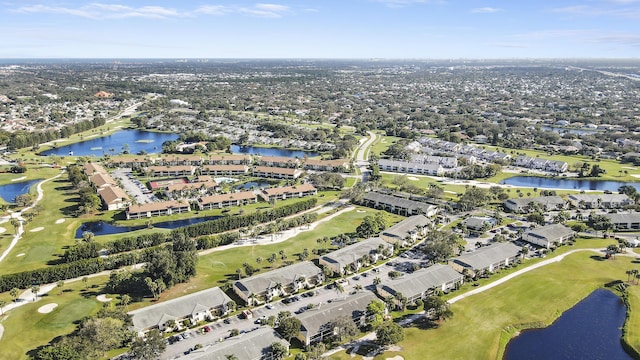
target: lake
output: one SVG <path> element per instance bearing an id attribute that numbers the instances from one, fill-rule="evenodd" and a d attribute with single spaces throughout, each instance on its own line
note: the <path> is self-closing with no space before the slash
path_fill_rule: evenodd
<path id="1" fill-rule="evenodd" d="M 515 176 L 501 181 L 500 184 L 506 184 L 521 187 L 544 188 L 578 190 L 596 190 L 603 191 L 607 190 L 617 192 L 620 187 L 624 185 L 631 185 L 640 191 L 640 183 L 636 182 L 625 182 L 605 180 L 568 179 L 564 178 L 550 178 L 531 176 Z"/>
<path id="2" fill-rule="evenodd" d="M 575 359 L 613 359 L 620 360 L 633 359 L 621 346 L 622 328 L 626 315 L 626 308 L 621 299 L 609 290 L 599 289 L 592 293 L 586 298 L 567 311 L 550 326 L 543 329 L 533 329 L 524 331 L 509 342 L 502 360 Z"/>
<path id="3" fill-rule="evenodd" d="M 166 141 L 178 140 L 178 135 L 171 133 L 162 133 L 128 129 L 118 131 L 108 136 L 91 138 L 84 141 L 48 150 L 41 153 L 41 155 L 50 155 L 67 156 L 71 154 L 75 156 L 98 156 L 120 154 L 126 143 L 129 154 L 136 154 L 142 151 L 149 153 L 161 153 L 162 149 L 162 144 Z"/>
<path id="4" fill-rule="evenodd" d="M 178 140 L 178 134 L 170 133 L 163 133 L 129 129 L 124 129 L 103 137 L 88 138 L 84 141 L 44 151 L 40 155 L 50 155 L 67 156 L 71 154 L 75 156 L 98 156 L 119 154 L 122 153 L 126 143 L 129 154 L 136 154 L 142 151 L 150 154 L 162 152 L 162 144 L 166 141 Z M 303 158 L 306 154 L 309 157 L 314 157 L 320 154 L 316 152 L 309 152 L 298 150 L 291 150 L 280 148 L 271 148 L 252 146 L 246 146 L 232 145 L 230 150 L 234 153 L 249 154 L 257 154 L 270 156 L 293 157 Z"/>
<path id="5" fill-rule="evenodd" d="M 35 184 L 41 181 L 41 179 L 36 179 L 34 180 L 15 182 L 11 183 L 0 186 L 0 197 L 9 203 L 13 203 L 15 198 L 16 197 L 23 194 L 28 193 L 31 187 Z"/>
<path id="6" fill-rule="evenodd" d="M 124 233 L 139 230 L 146 228 L 146 225 L 134 226 L 120 226 L 101 221 L 84 222 L 76 231 L 75 238 L 82 238 L 82 232 L 89 231 L 97 236 Z M 221 218 L 221 216 L 209 216 L 205 217 L 192 218 L 154 223 L 153 228 L 174 229 L 190 225 Z"/>

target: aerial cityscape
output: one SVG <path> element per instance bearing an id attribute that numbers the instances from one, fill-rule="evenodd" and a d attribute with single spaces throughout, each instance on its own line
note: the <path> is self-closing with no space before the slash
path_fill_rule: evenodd
<path id="1" fill-rule="evenodd" d="M 285 1 L 278 3 L 176 3 L 162 0 L 144 4 L 71 2 L 9 1 L 0 12 L 5 32 L 13 34 L 0 49 L 0 360 L 127 359 L 315 360 L 320 359 L 418 360 L 423 359 L 640 359 L 640 63 L 638 55 L 640 0 L 614 0 L 504 3 L 500 2 L 407 0 Z"/>

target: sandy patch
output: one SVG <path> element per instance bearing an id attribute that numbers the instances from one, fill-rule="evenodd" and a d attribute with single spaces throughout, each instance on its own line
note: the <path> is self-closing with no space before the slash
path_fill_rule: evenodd
<path id="1" fill-rule="evenodd" d="M 27 178 L 26 176 L 22 176 L 22 177 L 10 180 L 13 182 L 23 180 Z"/>
<path id="2" fill-rule="evenodd" d="M 403 356 L 397 355 L 393 357 L 387 357 L 386 360 L 404 360 Z"/>
<path id="3" fill-rule="evenodd" d="M 38 228 L 31 229 L 30 232 L 38 232 L 44 230 L 44 227 L 36 227 Z"/>
<path id="4" fill-rule="evenodd" d="M 408 177 L 407 179 L 413 181 L 418 181 L 419 179 L 415 177 L 411 176 L 412 177 Z"/>
<path id="5" fill-rule="evenodd" d="M 0 233 L 2 233 L 6 232 L 6 228 L 2 227 L 0 227 Z"/>
<path id="6" fill-rule="evenodd" d="M 637 169 L 636 167 L 632 167 L 624 166 L 621 168 L 626 169 L 633 170 L 637 170 Z"/>
<path id="7" fill-rule="evenodd" d="M 0 338 L 1 340 L 4 330 L 4 326 L 3 328 L 2 324 L 0 324 Z"/>
<path id="8" fill-rule="evenodd" d="M 15 256 L 17 257 L 21 257 L 27 255 L 24 253 L 20 253 Z"/>
<path id="9" fill-rule="evenodd" d="M 63 218 L 56 220 L 55 224 L 60 224 L 65 222 L 67 220 Z"/>
<path id="10" fill-rule="evenodd" d="M 112 298 L 107 298 L 105 294 L 101 294 L 97 296 L 96 299 L 101 302 L 108 302 L 114 299 Z"/>
<path id="11" fill-rule="evenodd" d="M 367 211 L 365 210 L 357 210 L 357 213 L 364 213 Z"/>
<path id="12" fill-rule="evenodd" d="M 636 174 L 631 174 L 631 176 L 636 178 L 640 178 L 640 175 Z"/>
<path id="13" fill-rule="evenodd" d="M 51 303 L 40 307 L 38 310 L 38 312 L 44 314 L 52 312 L 52 311 L 59 305 L 55 303 Z"/>

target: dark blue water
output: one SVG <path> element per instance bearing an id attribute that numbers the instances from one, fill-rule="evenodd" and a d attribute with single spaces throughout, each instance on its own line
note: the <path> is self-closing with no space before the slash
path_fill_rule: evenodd
<path id="1" fill-rule="evenodd" d="M 503 360 L 576 359 L 614 359 L 619 360 L 634 359 L 622 349 L 621 341 L 622 333 L 621 329 L 625 320 L 626 308 L 620 298 L 610 291 L 599 288 L 586 298 L 567 311 L 550 326 L 544 329 L 534 329 L 524 331 L 508 343 Z"/>
<path id="2" fill-rule="evenodd" d="M 563 179 L 528 176 L 516 176 L 514 177 L 508 178 L 500 182 L 501 184 L 505 184 L 522 187 L 552 188 L 557 189 L 582 190 L 598 190 L 603 191 L 607 190 L 617 192 L 620 187 L 624 185 L 629 185 L 634 187 L 638 190 L 640 190 L 640 183 L 634 182 L 624 182 L 604 180 Z"/>
<path id="3" fill-rule="evenodd" d="M 297 157 L 301 159 L 306 155 L 309 157 L 319 156 L 319 153 L 315 152 L 295 150 L 291 150 L 279 148 L 271 148 L 251 146 L 247 146 L 231 145 L 231 153 L 256 154 L 268 156 L 293 157 Z"/>
<path id="4" fill-rule="evenodd" d="M 82 232 L 89 231 L 97 236 L 124 233 L 139 230 L 146 228 L 146 225 L 136 226 L 118 226 L 102 221 L 97 221 L 93 222 L 84 222 L 76 231 L 75 238 L 82 238 Z M 174 229 L 220 218 L 222 216 L 210 216 L 206 217 L 192 218 L 154 223 L 153 228 Z"/>
<path id="5" fill-rule="evenodd" d="M 131 154 L 136 154 L 141 151 L 148 153 L 161 153 L 163 142 L 178 139 L 178 135 L 170 133 L 163 133 L 135 130 L 121 130 L 107 136 L 93 138 L 80 142 L 45 151 L 40 155 L 50 155 L 67 156 L 72 152 L 74 156 L 98 156 L 119 154 L 124 151 L 124 144 L 128 145 L 128 152 Z"/>
<path id="6" fill-rule="evenodd" d="M 40 179 L 35 179 L 37 180 L 32 180 L 19 182 L 15 182 L 0 186 L 0 195 L 6 202 L 13 203 L 16 196 L 18 196 L 29 192 L 29 188 L 40 181 Z"/>
<path id="7" fill-rule="evenodd" d="M 261 183 L 255 182 L 248 182 L 241 184 L 234 187 L 234 189 L 243 190 L 249 190 L 254 188 L 256 189 L 260 189 L 265 188 L 270 186 L 270 184 L 266 182 L 259 182 Z"/>

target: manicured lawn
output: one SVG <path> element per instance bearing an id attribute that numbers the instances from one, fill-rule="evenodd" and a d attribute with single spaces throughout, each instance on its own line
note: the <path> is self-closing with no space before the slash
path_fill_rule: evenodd
<path id="1" fill-rule="evenodd" d="M 382 154 L 383 152 L 387 150 L 389 146 L 390 146 L 397 141 L 402 139 L 398 137 L 382 135 L 378 134 L 378 138 L 371 147 L 370 149 L 370 153 L 378 155 Z"/>
<path id="2" fill-rule="evenodd" d="M 76 326 L 74 323 L 87 316 L 95 314 L 103 305 L 95 299 L 97 291 L 102 288 L 103 283 L 108 277 L 96 277 L 88 281 L 89 290 L 85 290 L 85 284 L 79 281 L 74 283 L 65 284 L 63 293 L 59 295 L 59 289 L 54 289 L 48 294 L 42 297 L 40 301 L 22 306 L 9 312 L 1 321 L 5 329 L 4 333 L 0 341 L 0 358 L 7 359 L 30 359 L 26 352 L 40 346 L 45 345 L 58 336 L 68 334 L 75 330 Z M 55 303 L 59 305 L 49 314 L 42 314 L 37 311 L 40 307 L 50 303 Z M 97 287 L 91 288 L 92 284 Z"/>
<path id="3" fill-rule="evenodd" d="M 626 280 L 625 270 L 638 265 L 632 263 L 633 258 L 619 256 L 614 260 L 604 260 L 594 259 L 595 252 L 581 252 L 569 256 L 559 263 L 554 263 L 522 275 L 492 289 L 457 302 L 451 306 L 454 313 L 453 319 L 443 323 L 436 329 L 422 329 L 415 327 L 408 328 L 405 333 L 405 340 L 399 344 L 404 349 L 398 353 L 406 359 L 492 359 L 501 358 L 501 353 L 511 334 L 523 324 L 536 323 L 549 324 L 595 289 L 610 281 L 618 279 Z M 385 353 L 375 359 L 383 359 L 396 355 L 393 353 Z M 639 287 L 635 285 L 632 291 L 637 292 Z M 637 335 L 633 334 L 635 340 L 638 345 Z M 503 336 L 506 330 L 509 336 Z"/>

